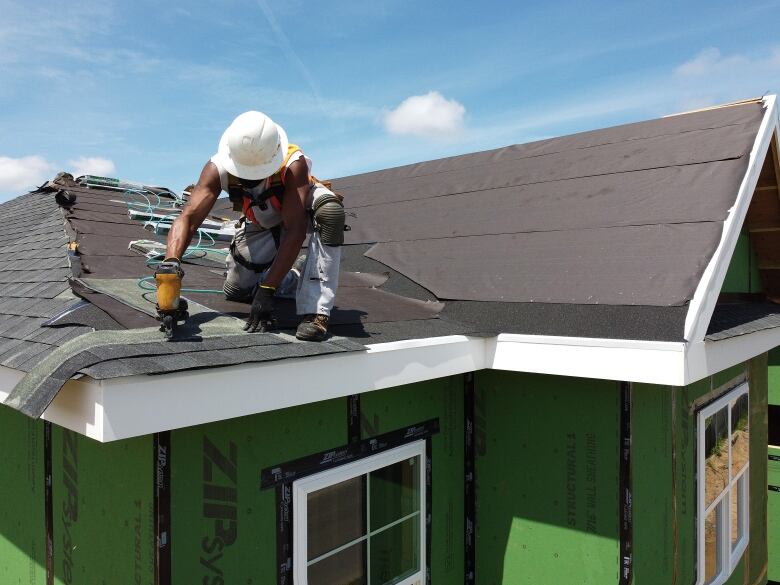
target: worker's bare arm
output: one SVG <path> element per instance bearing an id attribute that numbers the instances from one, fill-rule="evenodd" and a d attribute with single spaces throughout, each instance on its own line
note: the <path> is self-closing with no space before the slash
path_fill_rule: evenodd
<path id="1" fill-rule="evenodd" d="M 205 165 L 186 205 L 181 214 L 173 223 L 168 235 L 167 242 L 166 257 L 181 258 L 191 241 L 195 233 L 210 213 L 221 191 L 221 187 L 219 173 L 215 165 L 210 160 Z"/>
<path id="2" fill-rule="evenodd" d="M 285 189 L 282 208 L 282 214 L 283 224 L 285 228 L 276 257 L 262 284 L 278 287 L 284 277 L 292 266 L 305 240 L 308 220 L 305 204 L 310 188 L 307 163 L 301 158 L 290 165 L 286 172 L 285 179 Z"/>

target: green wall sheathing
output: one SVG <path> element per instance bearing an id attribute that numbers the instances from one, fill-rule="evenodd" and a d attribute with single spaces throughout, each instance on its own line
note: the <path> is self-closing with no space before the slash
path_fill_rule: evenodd
<path id="1" fill-rule="evenodd" d="M 348 440 L 347 399 L 337 399 L 185 429 L 172 431 L 170 453 L 172 518 L 171 541 L 173 585 L 223 585 L 233 583 L 256 585 L 275 583 L 277 571 L 277 510 L 275 489 L 260 491 L 259 478 L 263 469 L 346 444 Z M 362 434 L 364 438 L 439 417 L 441 430 L 433 439 L 433 504 L 432 577 L 437 583 L 456 583 L 463 580 L 463 380 L 459 376 L 368 393 L 361 396 Z"/>
<path id="2" fill-rule="evenodd" d="M 768 526 L 768 549 L 769 553 L 768 566 L 768 579 L 775 581 L 780 582 L 780 491 L 768 491 L 768 510 L 767 514 Z M 768 461 L 768 485 L 780 487 L 780 461 Z M 780 457 L 780 448 L 774 447 L 770 447 L 768 453 L 776 457 Z"/>
<path id="3" fill-rule="evenodd" d="M 224 585 L 229 584 L 264 585 L 276 582 L 276 490 L 260 491 L 260 473 L 262 469 L 345 444 L 347 440 L 346 403 L 343 398 L 288 409 L 172 431 L 170 452 L 172 525 L 171 530 L 172 582 L 176 585 Z"/>
<path id="4" fill-rule="evenodd" d="M 151 436 L 103 444 L 58 426 L 52 426 L 52 474 L 54 583 L 60 585 L 154 585 L 153 445 Z"/>
<path id="5" fill-rule="evenodd" d="M 45 585 L 45 544 L 44 467 L 43 461 L 44 447 L 43 422 L 29 418 L 9 408 L 0 406 L 0 443 L 4 446 L 0 471 L 0 497 L 3 503 L 0 507 L 0 582 L 4 585 Z"/>
<path id="6" fill-rule="evenodd" d="M 479 585 L 561 583 L 596 584 L 617 583 L 619 566 L 618 534 L 619 446 L 620 391 L 617 382 L 493 371 L 481 371 L 476 374 L 477 494 L 477 577 Z"/>
<path id="7" fill-rule="evenodd" d="M 757 293 L 762 291 L 760 275 L 755 254 L 750 244 L 749 234 L 743 232 L 739 237 L 727 271 L 721 291 L 725 293 Z"/>
<path id="8" fill-rule="evenodd" d="M 779 347 L 769 351 L 768 364 L 768 403 L 775 405 L 780 405 L 780 347 Z"/>
<path id="9" fill-rule="evenodd" d="M 766 502 L 766 470 L 762 463 L 766 458 L 766 356 L 761 356 L 745 364 L 741 364 L 685 387 L 672 387 L 638 384 L 632 385 L 632 458 L 634 562 L 634 585 L 653 585 L 657 583 L 694 583 L 696 574 L 696 411 L 716 396 L 713 391 L 729 384 L 747 373 L 750 383 L 751 462 L 759 462 L 750 466 L 750 543 L 748 549 L 727 583 L 731 585 L 757 582 L 766 564 L 766 521 L 764 513 Z"/>
<path id="10" fill-rule="evenodd" d="M 694 447 L 694 437 L 684 404 L 689 401 L 688 395 L 700 393 L 699 388 L 685 389 L 634 383 L 632 390 L 632 440 L 634 581 L 638 585 L 672 582 L 676 564 L 690 565 L 692 559 L 695 504 L 691 497 L 695 474 L 691 452 Z M 678 467 L 674 466 L 673 441 L 681 455 Z M 692 569 L 688 566 L 681 568 L 676 569 L 683 574 L 692 574 Z M 675 522 L 677 526 L 677 554 L 675 554 L 674 529 Z M 709 390 L 709 379 L 703 389 L 704 393 Z"/>
<path id="11" fill-rule="evenodd" d="M 440 432 L 432 438 L 432 509 L 431 546 L 431 583 L 463 583 L 464 561 L 463 555 L 464 539 L 464 502 L 463 497 L 464 475 L 464 433 L 463 429 L 464 413 L 464 384 L 462 375 L 396 388 L 368 393 L 361 396 L 361 428 L 363 437 L 367 438 L 433 418 L 439 418 Z"/>

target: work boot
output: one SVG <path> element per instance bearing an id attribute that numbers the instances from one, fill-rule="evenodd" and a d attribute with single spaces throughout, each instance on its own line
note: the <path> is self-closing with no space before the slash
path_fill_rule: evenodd
<path id="1" fill-rule="evenodd" d="M 296 331 L 296 338 L 300 340 L 309 341 L 320 341 L 324 340 L 327 334 L 327 330 L 329 319 L 328 315 L 316 314 L 309 314 L 304 316 Z"/>

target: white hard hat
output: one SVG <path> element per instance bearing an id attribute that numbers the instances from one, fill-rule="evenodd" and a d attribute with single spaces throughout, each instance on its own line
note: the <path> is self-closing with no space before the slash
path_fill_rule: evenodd
<path id="1" fill-rule="evenodd" d="M 214 158 L 231 174 L 239 178 L 251 180 L 263 179 L 272 175 L 281 167 L 288 149 L 288 138 L 283 128 L 275 123 L 266 115 L 257 111 L 249 111 L 239 115 L 224 132 L 220 140 L 218 151 Z"/>

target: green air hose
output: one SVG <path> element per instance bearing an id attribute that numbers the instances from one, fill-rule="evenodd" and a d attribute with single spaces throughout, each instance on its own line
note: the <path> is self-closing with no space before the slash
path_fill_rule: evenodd
<path id="1" fill-rule="evenodd" d="M 173 201 L 161 198 L 158 193 L 140 187 L 127 189 L 122 192 L 127 206 L 138 210 L 152 218 L 144 222 L 144 227 L 152 227 L 156 236 L 159 225 L 172 224 L 177 217 L 184 200 L 178 199 Z M 188 247 L 182 256 L 182 260 L 202 258 L 212 253 L 226 256 L 230 253 L 228 249 L 215 248 L 216 239 L 209 233 L 198 228 L 197 233 L 197 240 L 195 244 Z M 147 291 L 157 291 L 153 276 L 140 278 L 137 283 L 140 289 Z M 180 292 L 212 294 L 224 294 L 223 290 L 188 288 L 182 288 Z M 148 258 L 146 262 L 147 267 L 153 268 L 164 260 L 164 253 L 157 257 Z M 154 219 L 155 210 L 169 210 L 173 212 L 158 219 Z M 133 197 L 140 197 L 141 201 L 132 200 Z M 162 244 L 161 240 L 155 239 L 158 243 Z M 208 241 L 204 243 L 204 236 Z"/>

